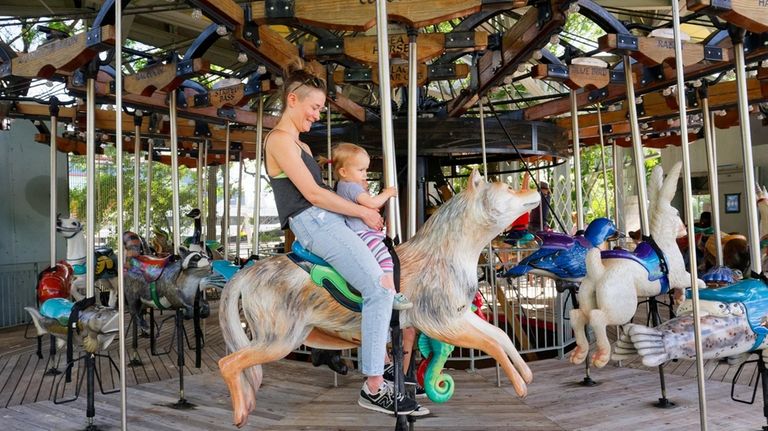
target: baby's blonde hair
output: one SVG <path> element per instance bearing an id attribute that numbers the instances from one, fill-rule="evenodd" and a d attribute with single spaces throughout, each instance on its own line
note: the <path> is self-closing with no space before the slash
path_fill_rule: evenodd
<path id="1" fill-rule="evenodd" d="M 340 143 L 334 146 L 332 150 L 332 165 L 335 179 L 339 180 L 339 169 L 345 166 L 351 160 L 360 155 L 369 156 L 365 149 L 355 144 L 343 142 L 345 143 Z"/>

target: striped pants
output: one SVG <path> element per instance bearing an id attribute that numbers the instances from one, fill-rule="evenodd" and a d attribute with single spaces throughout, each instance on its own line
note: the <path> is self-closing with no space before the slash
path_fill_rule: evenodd
<path id="1" fill-rule="evenodd" d="M 382 270 L 386 273 L 393 273 L 393 263 L 392 258 L 385 244 L 384 243 L 385 235 L 382 231 L 368 230 L 363 231 L 357 231 L 356 233 L 363 241 L 371 251 L 378 262 Z"/>

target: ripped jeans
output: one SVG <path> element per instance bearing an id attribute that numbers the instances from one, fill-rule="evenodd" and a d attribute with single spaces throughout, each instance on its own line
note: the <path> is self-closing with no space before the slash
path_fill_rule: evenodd
<path id="1" fill-rule="evenodd" d="M 342 215 L 313 206 L 305 210 L 298 215 L 289 219 L 289 225 L 296 237 L 306 249 L 322 258 L 336 269 L 345 280 L 359 290 L 363 297 L 361 338 L 361 369 L 363 374 L 369 376 L 379 376 L 383 374 L 388 331 L 394 296 L 392 292 L 382 287 L 381 279 L 384 273 L 376 259 L 361 238 L 347 226 Z"/>

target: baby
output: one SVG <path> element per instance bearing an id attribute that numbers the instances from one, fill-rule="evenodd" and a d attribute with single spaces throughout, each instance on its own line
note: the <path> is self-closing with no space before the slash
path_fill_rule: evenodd
<path id="1" fill-rule="evenodd" d="M 348 143 L 342 143 L 335 146 L 332 153 L 332 163 L 337 181 L 337 194 L 346 199 L 369 208 L 378 209 L 382 207 L 389 198 L 397 196 L 397 190 L 393 187 L 386 188 L 376 196 L 371 196 L 367 189 L 367 171 L 371 159 L 364 148 Z M 387 286 L 393 286 L 393 261 L 383 241 L 386 235 L 382 232 L 369 228 L 361 219 L 347 216 L 346 223 L 368 245 L 388 279 Z M 395 292 L 393 310 L 403 310 L 411 308 L 413 305 L 403 294 Z M 394 288 L 390 288 L 394 293 Z"/>

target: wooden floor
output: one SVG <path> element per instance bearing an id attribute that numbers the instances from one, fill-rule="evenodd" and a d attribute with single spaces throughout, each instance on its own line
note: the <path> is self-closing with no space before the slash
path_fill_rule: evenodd
<path id="1" fill-rule="evenodd" d="M 503 376 L 501 388 L 495 387 L 496 375 L 494 367 L 477 372 L 451 371 L 457 386 L 455 397 L 444 405 L 424 403 L 434 414 L 418 420 L 416 429 L 491 430 L 612 430 L 623 425 L 632 430 L 699 430 L 696 371 L 693 361 L 670 362 L 666 366 L 668 397 L 679 406 L 671 410 L 659 410 L 650 405 L 659 397 L 658 370 L 644 368 L 639 360 L 626 361 L 619 367 L 612 365 L 592 372 L 593 378 L 602 384 L 590 389 L 574 384 L 583 377 L 583 367 L 570 365 L 567 361 L 551 359 L 530 363 L 535 379 L 525 400 L 518 399 Z M 207 341 L 201 369 L 194 368 L 194 351 L 188 350 L 185 357 L 185 397 L 198 406 L 192 411 L 177 411 L 166 406 L 178 400 L 178 372 L 175 349 L 170 355 L 150 356 L 148 339 L 141 339 L 138 351 L 143 364 L 127 371 L 130 430 L 178 430 L 181 423 L 185 430 L 232 430 L 229 395 L 218 373 L 217 361 L 224 352 L 216 318 L 212 315 L 206 326 Z M 355 403 L 362 379 L 359 374 L 339 378 L 339 387 L 333 387 L 333 374 L 326 369 L 317 369 L 305 362 L 285 360 L 265 366 L 265 379 L 247 429 L 263 430 L 349 430 L 392 429 L 393 418 L 358 408 Z M 54 377 L 42 375 L 50 366 L 46 345 L 42 361 L 35 354 L 35 340 L 23 338 L 23 328 L 0 331 L 0 418 L 2 430 L 77 430 L 85 427 L 85 397 L 66 404 L 53 404 Z M 730 401 L 730 381 L 737 369 L 719 361 L 707 361 L 706 368 L 709 430 L 758 430 L 765 422 L 760 403 L 751 406 Z M 119 428 L 119 394 L 104 395 L 96 393 L 96 422 L 102 430 Z M 736 393 L 745 399 L 752 391 L 745 384 L 754 383 L 756 372 L 752 364 L 739 377 Z M 108 371 L 107 361 L 101 359 L 102 375 L 105 391 L 118 385 L 117 373 Z M 165 351 L 170 344 L 170 325 L 161 332 L 158 348 Z M 70 397 L 75 391 L 71 383 L 59 397 Z M 116 361 L 117 342 L 107 352 Z M 191 322 L 186 322 L 191 335 Z"/>

